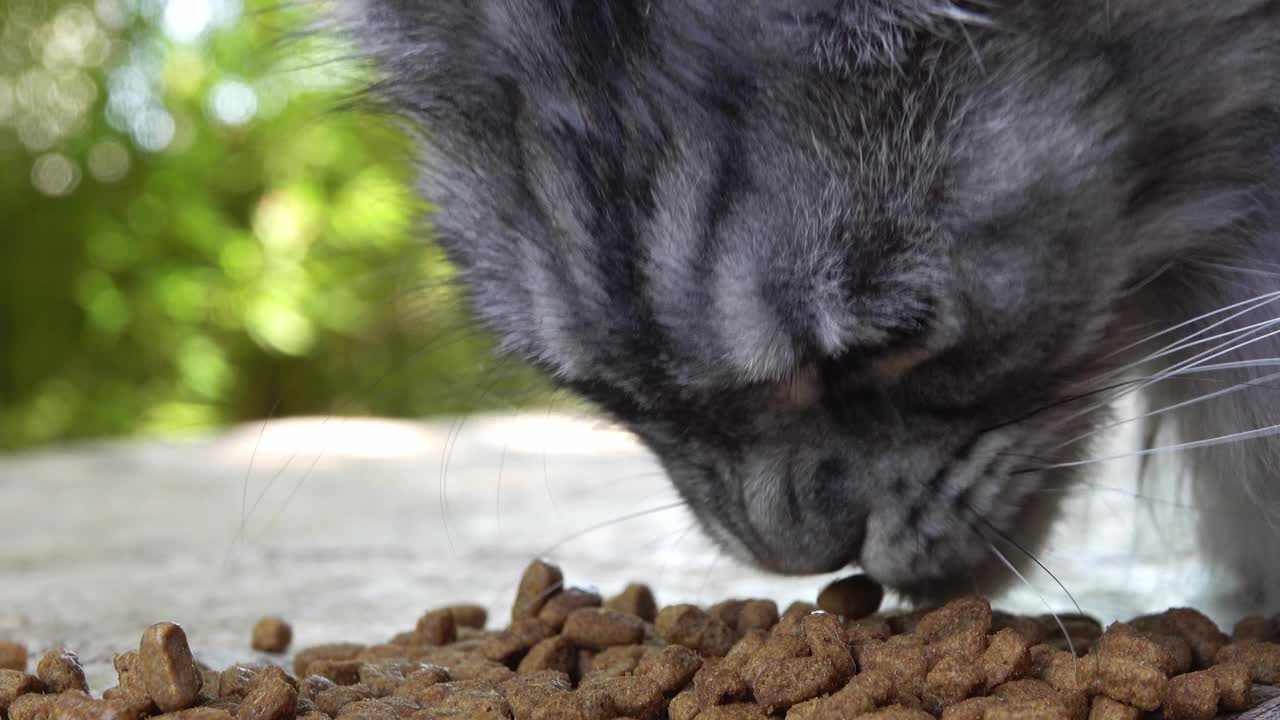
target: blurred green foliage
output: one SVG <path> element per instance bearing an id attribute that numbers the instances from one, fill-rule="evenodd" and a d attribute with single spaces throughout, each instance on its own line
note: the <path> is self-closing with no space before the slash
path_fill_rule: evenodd
<path id="1" fill-rule="evenodd" d="M 120 434 L 186 432 L 246 419 L 301 414 L 419 416 L 538 402 L 546 390 L 527 368 L 494 364 L 488 339 L 472 331 L 442 255 L 424 238 L 422 209 L 413 203 L 409 143 L 388 119 L 338 108 L 363 82 L 354 67 L 332 60 L 343 53 L 318 36 L 279 42 L 307 21 L 306 10 L 238 4 L 238 0 L 9 0 L 0 4 L 0 422 L 0 449 Z"/>

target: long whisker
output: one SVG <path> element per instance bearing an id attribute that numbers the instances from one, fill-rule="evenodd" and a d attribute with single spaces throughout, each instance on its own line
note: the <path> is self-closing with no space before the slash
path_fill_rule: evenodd
<path id="1" fill-rule="evenodd" d="M 1073 641 L 1059 616 L 1048 603 L 1046 599 L 1015 566 L 991 541 L 987 540 L 987 545 L 1004 566 L 1010 571 L 1025 585 L 1034 592 L 1058 625 L 1074 657 L 1075 651 Z"/>
<path id="2" fill-rule="evenodd" d="M 1256 303 L 1251 307 L 1203 329 L 1198 332 L 1205 332 L 1234 318 L 1270 303 L 1280 297 L 1280 291 L 1275 291 L 1219 308 L 1182 322 L 1121 347 L 1103 356 L 1100 360 L 1104 361 L 1158 338 L 1185 327 L 1214 316 L 1252 303 Z"/>
<path id="3" fill-rule="evenodd" d="M 1280 434 L 1280 424 L 1194 441 L 1141 450 L 1132 452 L 1077 461 L 1058 463 L 1040 467 L 1012 470 L 1009 474 L 1021 474 L 1059 468 L 1079 467 L 1116 460 L 1152 455 L 1169 452 L 1178 452 L 1193 449 L 1216 446 L 1225 444 L 1263 438 Z"/>
<path id="4" fill-rule="evenodd" d="M 1169 405 L 1144 413 L 1102 425 L 1056 445 L 1051 446 L 1048 450 L 1058 450 L 1093 437 L 1103 432 L 1137 421 L 1157 416 L 1237 392 L 1267 382 L 1280 378 L 1280 373 L 1272 373 L 1257 380 L 1241 383 L 1193 398 Z"/>

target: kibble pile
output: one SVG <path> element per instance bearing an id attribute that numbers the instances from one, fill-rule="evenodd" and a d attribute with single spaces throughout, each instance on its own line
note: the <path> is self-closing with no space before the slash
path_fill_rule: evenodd
<path id="1" fill-rule="evenodd" d="M 659 609 L 649 588 L 638 584 L 607 600 L 590 588 L 566 587 L 560 568 L 539 560 L 528 567 L 520 581 L 509 625 L 486 631 L 486 611 L 479 606 L 461 605 L 431 610 L 411 629 L 379 645 L 329 644 L 296 652 L 291 673 L 271 665 L 235 665 L 218 672 L 195 661 L 182 628 L 167 622 L 145 630 L 138 648 L 115 656 L 119 684 L 94 699 L 75 654 L 64 650 L 49 651 L 29 675 L 26 649 L 0 641 L 0 715 L 10 720 L 137 720 L 148 716 L 179 720 L 436 720 L 440 719 L 595 720 L 618 718 L 687 720 L 879 718 L 883 720 L 1126 719 L 1210 720 L 1220 713 L 1248 708 L 1253 683 L 1280 684 L 1279 619 L 1247 618 L 1229 636 L 1195 610 L 1175 609 L 1106 627 L 1085 616 L 1035 617 L 998 614 L 985 599 L 967 596 L 932 610 L 895 614 L 877 613 L 882 591 L 864 577 L 843 581 L 824 590 L 817 605 L 798 602 L 781 613 L 770 600 L 729 600 L 706 609 L 687 604 Z M 287 622 L 265 617 L 252 629 L 252 648 L 283 653 L 292 638 Z"/>

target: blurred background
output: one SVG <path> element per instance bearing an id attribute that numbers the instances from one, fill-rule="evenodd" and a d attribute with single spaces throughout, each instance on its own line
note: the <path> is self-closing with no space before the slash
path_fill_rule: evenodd
<path id="1" fill-rule="evenodd" d="M 413 201 L 410 144 L 394 122 L 360 107 L 361 71 L 331 39 L 301 31 L 313 23 L 317 8 L 271 0 L 7 0 L 0 4 L 0 403 L 0 451 L 112 436 L 186 434 L 251 419 L 311 414 L 419 417 L 543 403 L 549 395 L 531 371 L 490 357 L 490 341 L 470 327 L 447 265 L 429 238 L 429 209 Z"/>

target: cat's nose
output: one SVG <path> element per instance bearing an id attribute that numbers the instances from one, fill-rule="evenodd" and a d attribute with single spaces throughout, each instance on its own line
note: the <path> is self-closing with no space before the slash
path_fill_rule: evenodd
<path id="1" fill-rule="evenodd" d="M 815 470 L 800 477 L 785 478 L 771 487 L 766 486 L 746 502 L 747 518 L 752 530 L 747 544 L 763 567 L 784 574 L 818 574 L 836 571 L 857 561 L 866 535 L 866 510 L 852 500 L 847 470 L 842 462 L 833 459 L 820 462 Z"/>

